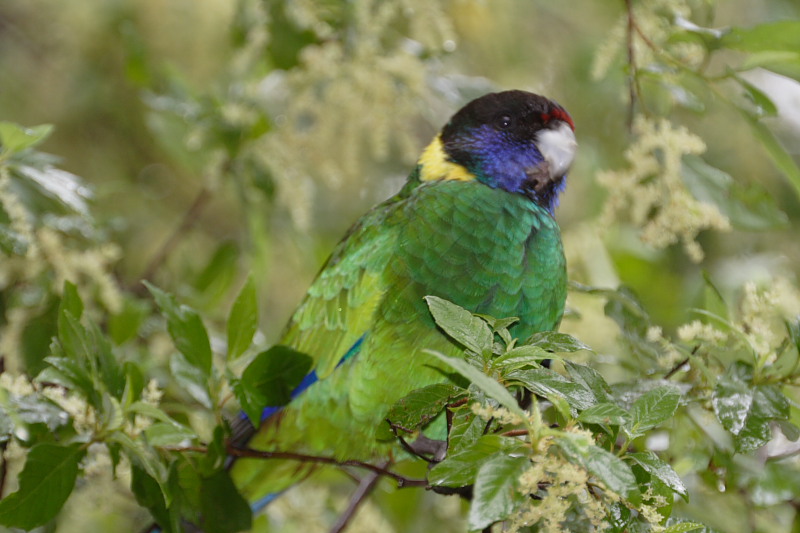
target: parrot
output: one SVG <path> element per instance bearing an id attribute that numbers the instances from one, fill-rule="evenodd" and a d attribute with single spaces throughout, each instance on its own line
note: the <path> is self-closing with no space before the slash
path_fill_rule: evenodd
<path id="1" fill-rule="evenodd" d="M 254 450 L 283 451 L 332 456 L 341 460 L 378 461 L 390 456 L 397 439 L 385 439 L 387 410 L 411 391 L 447 380 L 447 366 L 425 350 L 434 350 L 449 356 L 463 356 L 463 348 L 437 327 L 424 298 L 432 294 L 473 312 L 498 317 L 519 317 L 509 331 L 517 339 L 558 328 L 564 310 L 567 288 L 566 261 L 554 213 L 577 148 L 573 119 L 562 106 L 545 97 L 517 89 L 482 95 L 457 111 L 422 153 L 400 191 L 359 218 L 333 250 L 290 319 L 278 344 L 312 357 L 313 366 L 286 406 L 266 407 L 260 423 L 240 433 L 238 445 Z M 238 490 L 256 509 L 310 474 L 315 465 L 292 460 L 237 457 L 228 470 Z"/>

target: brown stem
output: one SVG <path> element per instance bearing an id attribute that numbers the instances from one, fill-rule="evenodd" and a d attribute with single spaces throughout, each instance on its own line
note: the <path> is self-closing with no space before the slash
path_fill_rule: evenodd
<path id="1" fill-rule="evenodd" d="M 520 436 L 524 436 L 529 434 L 529 431 L 524 429 L 517 429 L 515 430 L 510 430 L 505 432 L 501 434 L 501 436 L 510 437 Z"/>
<path id="2" fill-rule="evenodd" d="M 628 84 L 630 101 L 628 113 L 628 130 L 632 131 L 635 106 L 636 102 L 636 61 L 634 47 L 634 43 L 635 21 L 633 11 L 632 0 L 625 0 L 625 4 L 627 13 L 627 28 L 626 35 L 627 57 L 629 68 Z"/>
<path id="3" fill-rule="evenodd" d="M 367 497 L 374 489 L 381 476 L 378 473 L 372 472 L 362 479 L 347 508 L 330 531 L 330 533 L 342 533 L 345 529 L 359 507 Z M 385 462 L 380 467 L 385 469 L 389 466 L 390 462 Z"/>
<path id="4" fill-rule="evenodd" d="M 2 499 L 5 494 L 5 485 L 7 474 L 7 460 L 5 456 L 5 452 L 9 441 L 7 441 L 0 444 L 0 499 Z"/>
<path id="5" fill-rule="evenodd" d="M 151 280 L 155 274 L 160 268 L 188 231 L 192 228 L 199 218 L 208 203 L 212 197 L 211 191 L 205 186 L 197 195 L 189 208 L 184 214 L 180 224 L 158 250 L 149 262 L 140 279 L 147 280 Z M 141 295 L 147 291 L 143 285 L 139 284 L 132 289 L 135 294 Z"/>
<path id="6" fill-rule="evenodd" d="M 338 466 L 349 466 L 366 469 L 380 476 L 390 477 L 397 482 L 399 488 L 410 487 L 426 487 L 428 483 L 424 480 L 410 479 L 382 467 L 356 460 L 347 460 L 341 461 L 331 457 L 315 456 L 291 452 L 269 451 L 265 451 L 228 446 L 227 449 L 228 454 L 235 457 L 241 457 L 267 459 L 287 459 L 305 462 L 324 464 L 328 464 Z"/>

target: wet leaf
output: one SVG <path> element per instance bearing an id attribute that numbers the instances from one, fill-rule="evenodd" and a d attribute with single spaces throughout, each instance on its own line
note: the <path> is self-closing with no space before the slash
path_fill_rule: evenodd
<path id="1" fill-rule="evenodd" d="M 472 484 L 480 466 L 490 458 L 499 453 L 507 456 L 506 449 L 520 444 L 516 441 L 496 435 L 484 435 L 460 452 L 451 454 L 443 461 L 437 464 L 429 471 L 428 478 L 429 483 L 433 485 L 458 487 Z"/>
<path id="2" fill-rule="evenodd" d="M 435 384 L 413 391 L 393 405 L 387 416 L 389 421 L 406 429 L 412 430 L 425 425 L 438 415 L 453 398 L 460 394 L 464 390 L 454 385 L 446 384 Z"/>
<path id="3" fill-rule="evenodd" d="M 712 402 L 717 417 L 725 429 L 733 434 L 736 450 L 740 452 L 753 450 L 767 443 L 771 438 L 770 422 L 777 420 L 787 420 L 789 415 L 789 404 L 787 399 L 775 385 L 755 385 L 753 381 L 753 368 L 744 362 L 735 362 L 724 375 L 720 377 L 715 387 Z"/>
<path id="4" fill-rule="evenodd" d="M 492 331 L 486 322 L 464 309 L 446 300 L 433 296 L 426 296 L 425 299 L 437 325 L 454 340 L 468 349 L 478 354 L 482 354 L 486 352 L 491 351 L 494 337 Z"/>
<path id="5" fill-rule="evenodd" d="M 525 344 L 539 347 L 547 351 L 560 353 L 587 350 L 591 351 L 591 348 L 574 337 L 568 334 L 554 331 L 537 332 L 529 338 Z"/>
<path id="6" fill-rule="evenodd" d="M 541 368 L 517 370 L 507 376 L 507 380 L 517 381 L 536 394 L 550 398 L 553 394 L 565 398 L 570 406 L 578 410 L 586 409 L 595 404 L 595 398 L 591 391 L 556 372 L 547 368 Z"/>
<path id="7" fill-rule="evenodd" d="M 49 443 L 40 443 L 31 448 L 22 471 L 19 476 L 19 490 L 0 500 L 0 523 L 6 526 L 29 530 L 45 524 L 54 518 L 73 490 L 78 473 L 78 465 L 86 451 L 78 444 L 66 446 Z"/>
<path id="8" fill-rule="evenodd" d="M 454 368 L 457 372 L 466 378 L 490 397 L 497 401 L 522 420 L 527 420 L 527 415 L 519 406 L 516 400 L 506 388 L 497 381 L 483 373 L 479 370 L 462 359 L 447 356 L 438 352 L 430 350 L 424 350 Z"/>
<path id="9" fill-rule="evenodd" d="M 680 478 L 671 466 L 661 460 L 652 452 L 640 452 L 627 454 L 632 459 L 650 474 L 660 480 L 671 489 L 688 501 L 688 494 L 685 486 Z"/>
<path id="10" fill-rule="evenodd" d="M 524 499 L 523 495 L 517 490 L 519 477 L 530 462 L 527 457 L 516 457 L 502 454 L 491 458 L 482 465 L 477 474 L 468 519 L 469 530 L 480 530 L 493 523 L 507 518 Z"/>
<path id="11" fill-rule="evenodd" d="M 631 418 L 630 413 L 613 403 L 602 403 L 593 406 L 580 413 L 578 420 L 582 422 L 618 426 L 626 424 Z"/>
<path id="12" fill-rule="evenodd" d="M 631 421 L 627 427 L 633 435 L 640 435 L 670 418 L 674 413 L 680 403 L 681 393 L 677 388 L 670 386 L 661 386 L 645 393 L 633 403 L 631 410 Z"/>
<path id="13" fill-rule="evenodd" d="M 567 459 L 582 466 L 606 485 L 611 490 L 626 499 L 631 499 L 638 491 L 635 477 L 629 465 L 616 456 L 592 444 L 590 440 L 585 436 L 577 434 L 565 433 L 558 438 L 557 443 Z"/>

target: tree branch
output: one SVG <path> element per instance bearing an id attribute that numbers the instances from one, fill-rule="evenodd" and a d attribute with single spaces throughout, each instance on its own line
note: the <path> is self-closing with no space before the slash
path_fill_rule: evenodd
<path id="1" fill-rule="evenodd" d="M 628 83 L 629 95 L 628 129 L 632 132 L 634 114 L 637 95 L 636 86 L 636 76 L 637 72 L 634 45 L 634 35 L 636 26 L 633 11 L 632 0 L 625 0 L 627 16 L 626 44 L 627 50 L 627 58 L 629 69 Z"/>
<path id="2" fill-rule="evenodd" d="M 373 471 L 362 480 L 352 498 L 347 508 L 337 521 L 329 533 L 339 533 L 343 532 L 359 507 L 370 493 L 373 491 L 381 476 Z M 385 469 L 391 464 L 387 461 L 380 467 Z"/>
<path id="3" fill-rule="evenodd" d="M 427 487 L 429 483 L 425 480 L 411 479 L 391 471 L 385 468 L 361 461 L 355 460 L 347 460 L 341 461 L 332 457 L 318 456 L 309 455 L 291 452 L 271 451 L 264 451 L 245 448 L 239 448 L 228 445 L 227 450 L 228 454 L 235 457 L 241 457 L 263 459 L 287 459 L 311 463 L 326 464 L 343 467 L 347 466 L 361 468 L 368 470 L 378 475 L 391 478 L 397 483 L 399 488 L 412 487 Z"/>
<path id="4" fill-rule="evenodd" d="M 149 262 L 140 279 L 146 280 L 150 280 L 161 267 L 168 257 L 188 231 L 192 228 L 199 218 L 212 196 L 211 191 L 205 186 L 197 195 L 189 208 L 184 214 L 180 224 L 158 250 Z M 140 296 L 146 292 L 145 288 L 142 284 L 139 284 L 131 290 Z"/>

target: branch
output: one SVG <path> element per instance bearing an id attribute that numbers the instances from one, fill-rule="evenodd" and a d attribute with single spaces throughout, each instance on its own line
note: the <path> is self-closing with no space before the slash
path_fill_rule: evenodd
<path id="1" fill-rule="evenodd" d="M 329 533 L 342 533 L 346 528 L 350 520 L 354 515 L 359 506 L 374 489 L 380 476 L 374 472 L 369 474 L 361 481 L 346 510 L 339 518 Z M 390 463 L 386 462 L 382 464 L 382 468 L 388 467 Z"/>
<path id="2" fill-rule="evenodd" d="M 315 456 L 291 452 L 271 451 L 264 451 L 245 448 L 239 448 L 229 445 L 226 452 L 233 457 L 241 457 L 263 459 L 287 459 L 310 463 L 326 464 L 343 467 L 347 466 L 361 468 L 368 470 L 378 475 L 391 478 L 397 482 L 398 488 L 413 487 L 427 487 L 428 484 L 426 480 L 411 479 L 391 471 L 385 468 L 368 463 L 356 460 L 349 460 L 341 461 L 332 457 L 319 456 Z"/>
<path id="3" fill-rule="evenodd" d="M 509 437 L 524 436 L 529 434 L 529 430 L 525 429 L 518 429 L 514 430 L 510 430 L 505 432 L 500 435 L 502 436 Z"/>
<path id="4" fill-rule="evenodd" d="M 148 264 L 140 279 L 151 280 L 152 278 L 186 234 L 198 220 L 206 205 L 212 199 L 212 193 L 208 188 L 204 187 L 198 194 L 189 208 L 184 214 L 180 224 L 159 249 Z M 140 295 L 146 292 L 145 288 L 141 283 L 131 290 Z"/>
<path id="5" fill-rule="evenodd" d="M 627 13 L 627 28 L 626 35 L 627 57 L 629 68 L 629 76 L 628 80 L 629 92 L 628 130 L 632 131 L 637 92 L 636 87 L 636 77 L 637 71 L 634 44 L 634 34 L 636 27 L 633 11 L 632 0 L 625 0 L 625 4 Z"/>

